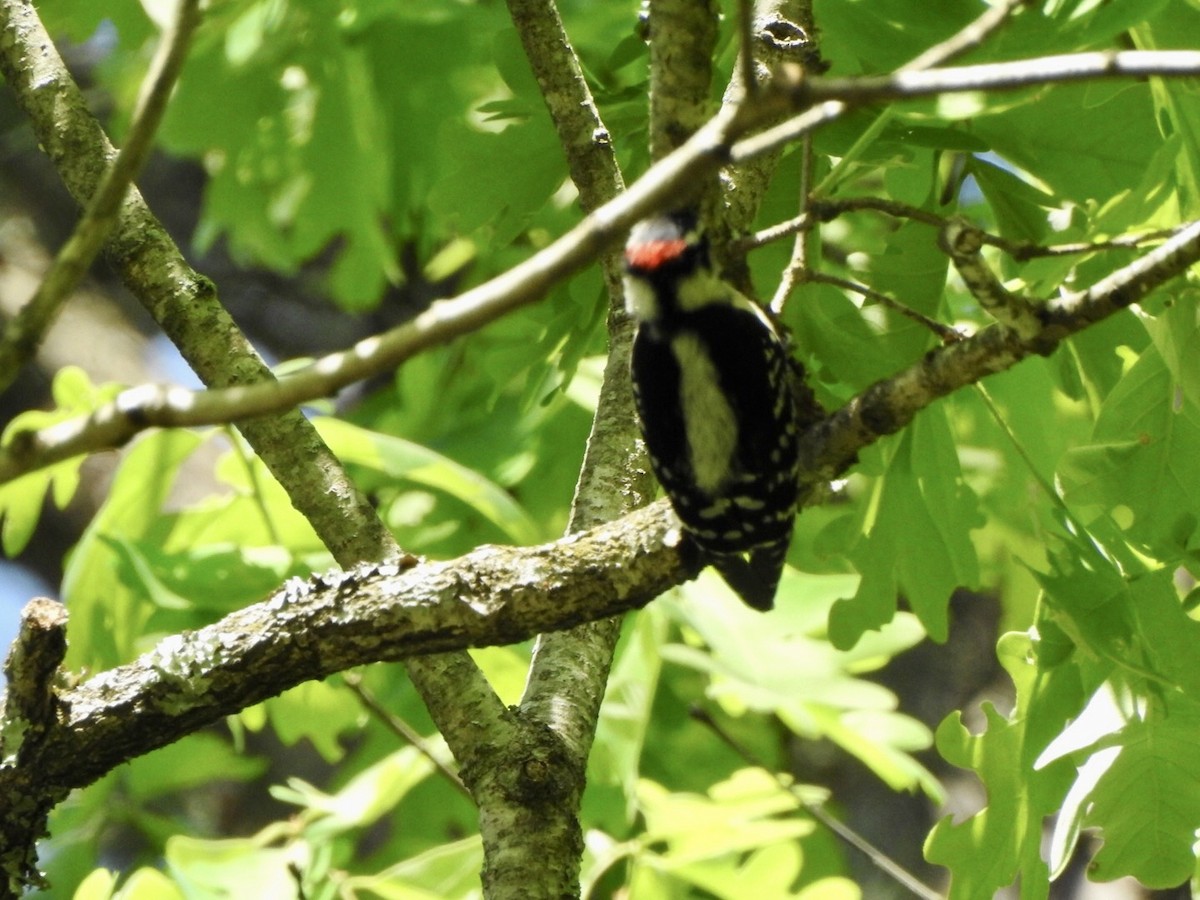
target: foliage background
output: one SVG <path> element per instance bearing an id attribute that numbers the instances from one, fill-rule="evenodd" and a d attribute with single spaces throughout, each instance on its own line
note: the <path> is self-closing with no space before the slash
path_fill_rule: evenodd
<path id="1" fill-rule="evenodd" d="M 788 771 L 907 866 L 944 889 L 945 871 L 920 861 L 920 845 L 940 813 L 925 852 L 954 873 L 952 896 L 988 897 L 1020 876 L 1020 896 L 1047 896 L 1050 870 L 1064 870 L 1057 896 L 1077 895 L 1079 828 L 1097 880 L 1133 875 L 1164 890 L 1193 877 L 1200 797 L 1193 737 L 1200 720 L 1192 589 L 1200 495 L 1196 293 L 1185 283 L 1085 332 L 1048 359 L 1034 359 L 927 409 L 906 431 L 871 448 L 829 502 L 802 514 L 777 612 L 763 618 L 744 609 L 708 574 L 627 620 L 588 773 L 584 886 L 592 895 L 884 897 L 900 889 L 839 845 L 772 780 L 687 714 L 698 703 L 770 768 Z M 242 323 L 279 360 L 342 346 L 514 264 L 579 219 L 558 143 L 506 10 L 496 3 L 225 0 L 212 4 L 159 137 L 163 153 L 144 185 Z M 479 846 L 472 805 L 423 753 L 396 737 L 393 718 L 420 734 L 430 757 L 449 762 L 416 695 L 396 667 L 371 667 L 352 682 L 310 683 L 116 771 L 58 808 L 42 856 L 58 896 L 295 896 L 456 897 L 478 891 Z M 605 295 L 594 270 L 556 288 L 548 298 L 319 410 L 322 431 L 407 549 L 448 559 L 486 542 L 529 544 L 562 534 L 602 371 Z M 1200 213 L 1200 98 L 1193 83 L 1115 82 L 934 99 L 853 113 L 815 137 L 817 195 L 886 197 L 944 217 L 957 209 L 1009 241 L 1063 244 L 1171 227 Z M 286 577 L 331 567 L 332 559 L 252 454 L 228 430 L 144 435 L 106 475 L 71 463 L 0 488 L 5 552 L 40 567 L 72 610 L 70 668 L 99 671 L 131 659 L 164 637 L 261 598 Z M 829 285 L 808 284 L 786 310 L 816 391 L 828 409 L 918 358 L 935 343 L 925 328 Z M 986 321 L 952 273 L 930 224 L 866 212 L 836 217 L 812 241 L 823 271 L 850 276 L 942 320 L 973 329 Z M 1106 47 L 1195 47 L 1200 7 L 1189 0 L 1047 0 L 1027 9 L 973 59 L 1009 59 Z M 634 3 L 562 3 L 562 12 L 627 176 L 646 168 L 646 55 Z M 118 143 L 157 32 L 152 3 L 46 0 L 38 11 L 68 45 Z M 971 1 L 816 0 L 821 52 L 836 74 L 889 72 L 979 13 Z M 64 219 L 18 117 L 4 109 L 6 269 L 35 268 L 42 241 L 53 247 Z M 162 370 L 145 329 L 97 271 L 95 305 L 114 312 L 95 356 L 114 358 L 129 339 L 144 369 L 62 368 L 53 381 L 59 409 L 95 406 L 109 379 L 137 381 Z M 1099 279 L 1136 251 L 993 259 L 1008 284 L 1039 298 Z M 519 697 L 529 649 L 515 646 L 474 653 L 505 700 Z M 796 215 L 798 150 L 786 153 L 760 213 L 760 226 Z M 778 242 L 749 258 L 760 291 L 770 294 L 791 248 Z M 78 363 L 96 328 L 62 323 L 66 358 Z M 6 419 L 49 385 L 32 375 L 6 401 Z M 987 800 L 967 798 L 948 764 L 978 772 Z M 726 76 L 736 49 L 728 16 L 716 52 Z"/>

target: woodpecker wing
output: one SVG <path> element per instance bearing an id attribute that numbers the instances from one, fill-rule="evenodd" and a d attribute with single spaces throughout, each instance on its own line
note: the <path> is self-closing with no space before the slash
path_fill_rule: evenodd
<path id="1" fill-rule="evenodd" d="M 795 500 L 796 434 L 785 350 L 763 316 L 754 311 L 729 305 L 716 305 L 691 312 L 673 338 L 655 337 L 651 329 L 640 328 L 633 348 L 633 382 L 643 432 L 655 471 L 681 519 L 703 549 L 716 553 L 740 552 L 790 536 Z M 711 396 L 703 396 L 703 390 L 684 391 L 689 369 L 702 369 L 691 381 L 710 386 Z"/>

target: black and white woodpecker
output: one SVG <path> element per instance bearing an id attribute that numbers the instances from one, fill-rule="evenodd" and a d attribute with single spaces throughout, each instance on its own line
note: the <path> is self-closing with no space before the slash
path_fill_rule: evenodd
<path id="1" fill-rule="evenodd" d="M 683 212 L 645 220 L 633 228 L 625 252 L 625 291 L 627 310 L 637 321 L 631 368 L 635 402 L 651 464 L 689 538 L 749 607 L 771 610 L 791 537 L 796 508 L 800 417 L 792 380 L 795 370 L 779 328 L 758 305 L 719 278 L 711 263 L 708 245 L 698 231 L 695 215 Z"/>

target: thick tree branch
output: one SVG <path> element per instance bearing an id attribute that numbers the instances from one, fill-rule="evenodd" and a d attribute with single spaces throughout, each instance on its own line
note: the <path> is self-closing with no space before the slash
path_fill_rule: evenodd
<path id="1" fill-rule="evenodd" d="M 659 160 L 680 147 L 701 127 L 711 114 L 712 59 L 717 37 L 717 9 L 711 0 L 649 0 L 646 8 L 650 48 L 649 131 L 651 160 Z"/>
<path id="2" fill-rule="evenodd" d="M 205 628 L 167 638 L 148 654 L 56 694 L 57 721 L 48 722 L 38 740 L 20 745 L 19 760 L 0 766 L 0 796 L 16 799 L 13 788 L 27 778 L 48 791 L 85 786 L 127 760 L 174 741 L 208 723 L 273 696 L 293 686 L 363 664 L 522 641 L 542 631 L 556 630 L 642 606 L 692 573 L 680 562 L 678 525 L 664 502 L 587 533 L 531 548 L 484 546 L 456 560 L 412 565 L 378 564 L 291 581 L 269 598 L 242 609 Z"/>
<path id="3" fill-rule="evenodd" d="M 0 698 L 0 773 L 10 768 L 14 772 L 25 766 L 49 733 L 56 727 L 62 707 L 57 698 L 56 683 L 66 651 L 66 610 L 57 602 L 44 598 L 35 598 L 22 609 L 20 630 L 3 666 L 8 688 Z M 37 877 L 36 840 L 45 832 L 47 819 L 54 805 L 65 796 L 66 790 L 44 790 L 39 786 L 33 790 L 0 792 L 6 799 L 10 813 L 0 816 L 0 894 L 18 896 L 27 882 L 42 885 Z"/>

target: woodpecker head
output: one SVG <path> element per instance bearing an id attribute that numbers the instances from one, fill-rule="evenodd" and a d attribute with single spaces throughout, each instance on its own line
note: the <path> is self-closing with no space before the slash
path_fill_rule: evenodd
<path id="1" fill-rule="evenodd" d="M 695 212 L 684 210 L 643 220 L 632 229 L 625 251 L 625 293 L 627 310 L 637 321 L 658 324 L 677 314 L 719 299 L 720 292 L 704 286 L 714 282 L 707 243 L 699 231 Z"/>

